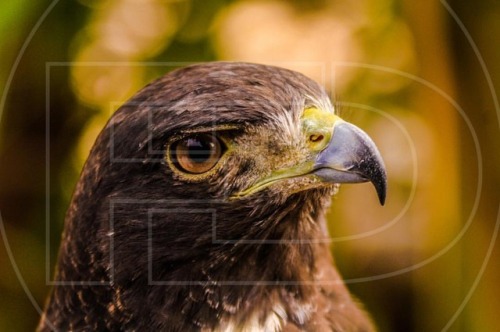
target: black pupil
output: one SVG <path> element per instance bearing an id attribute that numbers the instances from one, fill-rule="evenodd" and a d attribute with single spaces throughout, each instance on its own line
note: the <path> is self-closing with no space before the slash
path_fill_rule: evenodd
<path id="1" fill-rule="evenodd" d="M 214 146 L 214 143 L 210 141 L 197 138 L 189 138 L 186 143 L 187 151 L 188 156 L 192 161 L 197 163 L 201 163 L 205 162 L 210 159 L 211 153 Z"/>

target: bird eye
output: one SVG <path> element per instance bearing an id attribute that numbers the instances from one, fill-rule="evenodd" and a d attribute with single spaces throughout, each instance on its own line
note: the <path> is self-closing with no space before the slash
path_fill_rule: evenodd
<path id="1" fill-rule="evenodd" d="M 173 163 L 179 170 L 193 174 L 199 174 L 207 172 L 217 164 L 222 154 L 223 150 L 221 142 L 215 135 L 205 134 L 197 134 L 182 139 L 174 143 L 170 149 L 170 153 Z"/>

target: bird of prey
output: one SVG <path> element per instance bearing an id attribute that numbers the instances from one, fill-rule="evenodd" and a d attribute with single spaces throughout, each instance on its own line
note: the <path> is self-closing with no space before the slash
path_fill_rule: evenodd
<path id="1" fill-rule="evenodd" d="M 373 331 L 371 319 L 349 293 L 333 263 L 324 214 L 340 183 L 372 182 L 383 205 L 386 191 L 386 174 L 383 162 L 374 143 L 362 130 L 338 117 L 323 87 L 300 73 L 277 67 L 245 63 L 216 62 L 189 66 L 176 70 L 149 84 L 116 111 L 98 137 L 83 170 L 66 217 L 53 288 L 38 328 L 45 331 Z"/>

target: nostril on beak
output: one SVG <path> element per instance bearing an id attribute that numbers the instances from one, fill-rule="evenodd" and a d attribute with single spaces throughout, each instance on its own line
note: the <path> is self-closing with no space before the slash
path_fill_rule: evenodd
<path id="1" fill-rule="evenodd" d="M 309 141 L 313 143 L 317 143 L 321 142 L 324 138 L 324 135 L 320 134 L 311 134 L 309 137 Z"/>

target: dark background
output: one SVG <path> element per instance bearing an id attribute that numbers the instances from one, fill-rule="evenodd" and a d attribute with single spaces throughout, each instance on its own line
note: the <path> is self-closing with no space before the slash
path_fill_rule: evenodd
<path id="1" fill-rule="evenodd" d="M 373 191 L 368 185 L 343 186 L 332 205 L 329 217 L 335 257 L 350 289 L 364 302 L 382 331 L 497 331 L 500 300 L 497 229 L 499 222 L 500 160 L 499 108 L 495 93 L 500 83 L 500 1 L 493 0 L 440 2 L 436 0 L 290 1 L 159 0 L 141 1 L 21 1 L 3 1 L 0 5 L 0 203 L 2 242 L 0 249 L 0 331 L 27 331 L 35 329 L 52 277 L 64 215 L 81 168 L 94 139 L 112 112 L 148 81 L 186 63 L 219 60 L 238 60 L 273 64 L 298 70 L 321 82 L 337 98 L 341 116 L 365 129 L 374 138 L 386 162 L 390 177 L 387 206 L 378 207 Z"/>

